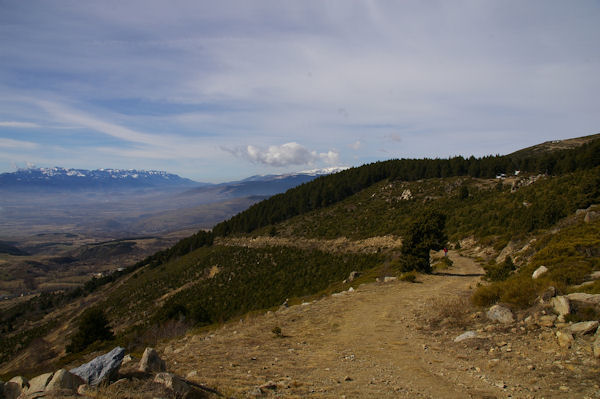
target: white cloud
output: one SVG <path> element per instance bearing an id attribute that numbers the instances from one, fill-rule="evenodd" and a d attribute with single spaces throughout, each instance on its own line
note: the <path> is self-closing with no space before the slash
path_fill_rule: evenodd
<path id="1" fill-rule="evenodd" d="M 277 167 L 283 167 L 293 165 L 303 165 L 312 164 L 320 160 L 328 164 L 332 165 L 339 162 L 339 153 L 334 150 L 330 150 L 324 153 L 318 153 L 307 148 L 295 142 L 290 142 L 278 146 L 272 145 L 267 148 L 262 148 L 252 145 L 248 145 L 244 147 L 233 149 L 222 147 L 222 149 L 231 153 L 236 156 L 244 158 L 254 163 Z"/>
<path id="2" fill-rule="evenodd" d="M 0 121 L 0 127 L 24 128 L 36 128 L 40 127 L 38 124 L 29 122 L 9 121 Z"/>

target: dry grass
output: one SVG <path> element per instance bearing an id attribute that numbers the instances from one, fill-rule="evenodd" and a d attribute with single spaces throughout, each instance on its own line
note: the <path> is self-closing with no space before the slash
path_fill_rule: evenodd
<path id="1" fill-rule="evenodd" d="M 431 329 L 440 329 L 451 328 L 464 329 L 470 324 L 471 320 L 470 316 L 474 310 L 468 295 L 461 295 L 463 296 L 445 298 L 432 305 L 435 314 L 426 321 Z"/>

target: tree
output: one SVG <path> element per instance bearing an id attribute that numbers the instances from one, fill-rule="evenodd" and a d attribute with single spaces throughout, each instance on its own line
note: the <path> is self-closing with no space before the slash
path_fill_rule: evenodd
<path id="1" fill-rule="evenodd" d="M 102 309 L 95 307 L 84 311 L 79 322 L 78 330 L 73 336 L 69 345 L 67 345 L 66 349 L 68 353 L 72 353 L 81 351 L 91 344 L 97 341 L 104 341 L 114 339 L 114 335 L 109 326 L 108 321 Z"/>
<path id="2" fill-rule="evenodd" d="M 426 210 L 415 218 L 409 225 L 403 237 L 403 244 L 401 252 L 401 267 L 403 272 L 415 270 L 426 273 L 430 273 L 431 269 L 429 252 L 432 250 L 439 250 L 443 249 L 447 241 L 447 237 L 444 231 L 446 216 L 438 211 L 432 210 Z"/>

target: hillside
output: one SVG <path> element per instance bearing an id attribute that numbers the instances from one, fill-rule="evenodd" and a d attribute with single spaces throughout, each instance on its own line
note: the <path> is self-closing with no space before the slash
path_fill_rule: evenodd
<path id="1" fill-rule="evenodd" d="M 573 148 L 557 150 L 519 159 L 510 156 L 443 160 L 396 160 L 367 165 L 317 179 L 259 203 L 214 228 L 212 232 L 200 232 L 112 276 L 92 281 L 79 291 L 44 295 L 2 313 L 2 374 L 13 375 L 20 370 L 27 372 L 35 364 L 42 367 L 75 362 L 117 342 L 134 352 L 157 343 L 169 352 L 161 341 L 177 337 L 191 327 L 212 330 L 228 320 L 275 309 L 285 301 L 291 305 L 315 300 L 327 309 L 330 294 L 351 288 L 373 293 L 366 301 L 381 302 L 380 308 L 401 312 L 392 318 L 407 321 L 402 334 L 428 340 L 434 332 L 427 320 L 415 316 L 424 309 L 404 301 L 402 293 L 420 303 L 427 297 L 434 301 L 444 292 L 463 298 L 472 294 L 482 274 L 504 263 L 499 254 L 512 255 L 518 270 L 508 280 L 487 285 L 493 294 L 484 294 L 486 307 L 502 298 L 518 311 L 527 307 L 530 300 L 553 284 L 562 293 L 572 292 L 573 287 L 586 281 L 591 272 L 600 270 L 598 261 L 597 220 L 584 222 L 584 215 L 593 215 L 600 200 L 600 139 Z M 416 274 L 406 272 L 400 243 L 419 216 L 431 211 L 444 213 L 446 244 L 477 260 L 479 266 L 453 253 L 456 270 L 439 268 L 436 276 L 417 275 L 418 284 L 399 283 L 393 288 L 397 301 L 381 291 L 374 279 L 394 276 L 410 281 Z M 317 354 L 306 364 L 334 356 L 329 348 L 336 339 L 354 348 L 358 333 L 378 324 L 374 319 L 360 326 L 357 319 L 362 311 L 384 318 L 389 317 L 365 305 L 352 312 L 337 308 L 345 321 L 342 337 L 333 320 L 323 320 L 319 311 L 307 319 L 320 334 L 332 336 L 309 351 Z M 104 309 L 118 338 L 113 342 L 92 344 L 88 349 L 63 357 L 83 308 L 93 306 Z M 529 284 L 528 298 L 511 303 L 511 287 L 520 287 L 542 261 L 551 271 L 537 284 Z M 260 342 L 250 343 L 230 337 L 227 342 L 238 342 L 245 357 L 254 346 L 269 346 L 265 336 L 274 328 L 266 315 Z M 416 373 L 406 394 L 436 395 L 429 387 L 437 378 L 425 379 L 421 386 Z M 256 379 L 240 380 L 236 370 L 213 379 L 217 386 L 227 385 L 226 378 L 237 387 L 258 383 Z M 349 387 L 337 389 L 337 380 L 330 382 L 321 373 L 309 377 L 330 386 L 325 392 L 353 395 Z M 224 364 L 234 363 L 237 349 L 223 350 L 211 347 L 199 350 L 224 358 Z M 289 324 L 281 325 L 284 335 L 289 327 L 292 341 L 304 342 L 315 338 Z M 391 342 L 391 324 L 375 330 L 374 342 Z M 488 384 L 470 383 L 468 392 L 499 392 Z M 336 373 L 352 372 L 351 379 L 367 384 L 356 368 L 341 368 Z M 365 346 L 364 358 L 375 364 L 377 349 Z M 285 322 L 292 323 L 314 305 L 293 307 L 298 314 Z M 192 367 L 193 359 L 174 356 L 169 359 L 187 367 Z M 302 374 L 307 369 L 295 366 L 288 356 L 284 367 Z M 439 307 L 433 306 L 422 318 L 435 318 Z M 585 290 L 600 294 L 600 288 L 593 281 Z M 354 270 L 362 275 L 352 282 L 344 281 Z M 420 352 L 411 347 L 402 354 L 413 358 Z M 454 370 L 452 378 L 463 379 L 465 370 Z M 540 368 L 536 381 L 548 374 L 550 369 Z M 499 381 L 509 374 L 508 367 L 495 378 Z M 371 393 L 393 394 L 376 386 Z M 554 255 L 561 245 L 569 251 L 559 256 Z M 424 336 L 407 330 L 430 329 Z M 453 354 L 441 361 L 449 365 L 457 354 Z M 435 347 L 448 344 L 438 335 Z M 40 344 L 49 355 L 40 357 Z M 498 172 L 513 176 L 496 179 Z M 205 381 L 213 374 L 203 369 Z M 302 396 L 305 388 L 290 393 Z M 174 341 L 172 345 L 181 346 L 188 343 Z M 448 334 L 459 332 L 446 326 Z M 492 341 L 477 341 L 484 347 Z M 423 366 L 431 373 L 436 367 Z M 475 362 L 485 362 L 480 355 Z M 516 384 L 530 384 L 520 379 Z"/>

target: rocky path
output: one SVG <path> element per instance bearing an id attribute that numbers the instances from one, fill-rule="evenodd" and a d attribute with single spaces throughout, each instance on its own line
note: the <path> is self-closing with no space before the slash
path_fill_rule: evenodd
<path id="1" fill-rule="evenodd" d="M 561 352 L 551 330 L 530 330 L 517 323 L 508 327 L 491 325 L 480 313 L 468 308 L 467 297 L 480 278 L 481 268 L 471 260 L 451 252 L 455 265 L 444 274 L 420 276 L 417 283 L 398 282 L 365 284 L 354 291 L 338 294 L 307 304 L 290 307 L 228 323 L 220 329 L 203 334 L 187 336 L 160 348 L 170 370 L 191 380 L 214 387 L 232 397 L 257 396 L 335 398 L 507 398 L 600 397 L 598 364 L 580 347 L 568 353 Z M 456 343 L 453 339 L 467 329 L 479 329 L 479 338 Z M 275 326 L 281 329 L 283 337 L 276 337 L 272 331 Z"/>

